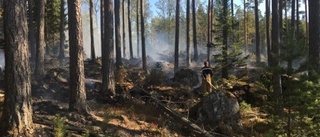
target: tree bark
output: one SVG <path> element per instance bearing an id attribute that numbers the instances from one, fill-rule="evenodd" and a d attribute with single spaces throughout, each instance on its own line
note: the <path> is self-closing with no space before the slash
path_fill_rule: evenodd
<path id="1" fill-rule="evenodd" d="M 71 110 L 75 110 L 75 111 L 87 113 L 86 95 L 84 78 L 84 74 L 83 53 L 84 53 L 83 48 L 82 22 L 81 21 L 81 0 L 72 0 L 74 1 L 69 0 L 68 3 L 68 13 L 69 39 L 70 69 L 69 67 L 70 75 L 70 90 L 69 109 Z"/>
<path id="2" fill-rule="evenodd" d="M 46 45 L 45 40 L 45 8 L 46 0 L 40 0 L 42 1 L 38 1 L 37 10 L 37 46 L 36 59 L 35 68 L 35 72 L 34 74 L 36 78 L 41 78 L 43 77 L 45 73 L 44 68 L 44 63 L 45 45 Z"/>
<path id="3" fill-rule="evenodd" d="M 304 0 L 305 6 L 305 20 L 306 34 L 306 45 L 310 44 L 309 43 L 309 27 L 308 23 L 309 25 L 308 18 L 308 0 Z"/>
<path id="4" fill-rule="evenodd" d="M 125 19 L 125 0 L 122 0 L 122 29 L 123 33 L 122 37 L 123 41 L 123 58 L 126 58 L 126 34 Z"/>
<path id="5" fill-rule="evenodd" d="M 320 38 L 320 29 L 319 31 L 320 25 L 320 16 L 319 18 L 320 12 L 320 1 L 310 0 L 309 1 L 309 63 L 308 61 L 309 65 L 308 71 L 309 75 L 309 80 L 316 82 L 318 80 L 317 77 L 319 74 L 319 62 L 320 58 L 319 56 Z"/>
<path id="6" fill-rule="evenodd" d="M 259 20 L 258 5 L 259 7 L 258 0 L 255 0 L 255 23 L 256 31 L 255 29 L 256 37 L 256 41 L 255 39 L 256 43 L 256 63 L 259 64 L 260 64 L 261 57 L 260 56 L 260 31 Z"/>
<path id="7" fill-rule="evenodd" d="M 147 67 L 146 56 L 146 52 L 145 37 L 145 26 L 144 21 L 145 23 L 144 14 L 144 0 L 140 0 L 140 5 L 141 11 L 140 9 L 141 21 L 141 34 L 142 50 L 142 66 L 144 71 L 147 72 Z"/>
<path id="8" fill-rule="evenodd" d="M 197 39 L 197 33 L 196 28 L 197 30 L 196 25 L 196 11 L 195 4 L 195 0 L 192 0 L 192 22 L 193 28 L 192 26 L 193 30 L 193 33 L 192 31 L 193 35 L 193 40 L 194 54 L 193 59 L 194 61 L 198 61 L 198 57 L 199 59 L 198 54 Z"/>
<path id="9" fill-rule="evenodd" d="M 179 68 L 179 26 L 180 22 L 179 24 L 180 18 L 180 0 L 176 0 L 176 11 L 175 26 L 175 44 L 174 59 L 174 72 L 177 72 Z"/>
<path id="10" fill-rule="evenodd" d="M 140 28 L 139 30 L 141 23 L 140 25 L 139 18 L 140 18 L 139 13 L 139 1 L 141 0 L 137 0 L 136 11 L 136 15 L 137 13 L 136 18 L 136 23 L 137 27 L 136 25 L 137 31 L 136 30 L 137 34 L 137 58 L 140 58 Z"/>
<path id="11" fill-rule="evenodd" d="M 33 22 L 34 18 L 34 0 L 28 0 L 28 29 L 29 30 L 28 33 L 30 52 L 30 62 L 33 64 L 35 62 L 36 54 L 36 40 L 35 33 L 34 20 Z M 31 68 L 34 67 L 33 65 Z"/>
<path id="12" fill-rule="evenodd" d="M 64 9 L 65 4 L 65 0 L 61 0 L 60 7 L 60 41 L 59 56 L 60 59 L 64 59 L 65 57 L 65 52 L 64 54 L 65 46 L 65 32 L 64 34 L 65 28 L 65 7 Z"/>
<path id="13" fill-rule="evenodd" d="M 187 53 L 186 60 L 186 64 L 188 68 L 190 65 L 190 0 L 187 0 L 186 15 L 186 55 Z"/>
<path id="14" fill-rule="evenodd" d="M 208 20 L 207 25 L 208 25 L 207 28 L 207 46 L 206 44 L 207 48 L 207 62 L 209 63 L 209 67 L 211 63 L 210 62 L 210 46 L 211 40 L 210 42 L 211 38 L 211 24 L 212 26 L 211 21 L 211 13 L 212 15 L 211 8 L 211 0 L 208 0 L 208 6 L 207 11 L 208 9 L 207 14 L 207 22 Z"/>
<path id="15" fill-rule="evenodd" d="M 276 0 L 272 0 L 272 32 L 271 30 L 272 36 L 271 52 L 272 56 L 271 65 L 272 68 L 276 68 L 279 67 L 279 61 L 277 57 L 279 54 L 280 39 L 279 32 L 280 28 L 279 27 L 279 2 Z M 281 77 L 280 76 L 279 72 L 275 71 L 273 73 L 272 79 L 272 83 L 274 92 L 276 92 L 278 98 L 277 98 L 279 105 L 281 105 L 282 99 Z M 281 107 L 279 107 L 279 110 L 281 110 Z"/>
<path id="16" fill-rule="evenodd" d="M 104 38 L 105 40 L 104 28 L 105 30 L 105 15 L 104 11 L 105 13 L 104 7 L 105 9 L 104 2 L 105 4 L 104 0 L 101 0 L 100 3 L 100 34 L 101 32 L 100 36 L 101 46 L 100 44 L 101 48 L 101 51 L 102 49 L 101 54 L 101 58 L 104 51 L 103 50 L 104 45 L 106 45 L 105 42 Z M 103 58 L 102 59 L 103 61 Z"/>
<path id="17" fill-rule="evenodd" d="M 115 9 L 114 7 L 115 17 L 115 37 L 116 53 L 116 70 L 117 74 L 119 73 L 121 65 L 122 65 L 121 47 L 121 35 L 120 26 L 121 28 L 120 23 L 120 0 L 116 0 L 114 1 Z M 116 79 L 117 82 L 119 82 L 119 79 L 117 79 L 118 78 L 120 77 L 116 77 Z"/>
<path id="18" fill-rule="evenodd" d="M 105 0 L 104 3 L 104 24 L 104 32 L 108 32 L 110 33 L 105 33 L 104 37 L 105 41 L 105 45 L 102 45 L 102 91 L 104 92 L 108 92 L 113 95 L 115 95 L 115 85 L 114 66 L 114 47 L 113 34 L 114 36 L 113 28 L 114 30 L 113 23 L 113 0 Z"/>
<path id="19" fill-rule="evenodd" d="M 4 6 L 4 26 L 5 52 L 5 63 L 6 61 L 5 70 L 5 97 L 2 116 L 0 120 L 0 136 L 12 136 L 16 137 L 21 136 L 33 137 L 32 107 L 31 100 L 31 72 L 29 62 L 28 34 L 27 17 L 27 5 L 26 1 L 22 2 L 19 0 L 7 0 L 3 2 Z"/>
<path id="20" fill-rule="evenodd" d="M 268 61 L 268 64 L 270 67 L 271 63 L 271 57 L 272 59 L 271 50 L 270 35 L 270 0 L 266 0 L 266 4 L 265 2 L 266 6 L 266 41 Z"/>
<path id="21" fill-rule="evenodd" d="M 132 34 L 131 21 L 131 17 L 130 17 L 131 15 L 131 11 L 130 6 L 131 4 L 130 0 L 128 0 L 128 22 L 129 36 L 129 43 L 130 55 L 130 59 L 133 59 L 133 51 L 132 38 Z"/>
<path id="22" fill-rule="evenodd" d="M 295 7 L 295 1 L 297 0 L 292 0 L 291 7 L 291 28 L 295 34 L 296 25 L 295 20 L 295 10 L 296 12 Z"/>
<path id="23" fill-rule="evenodd" d="M 89 3 L 90 7 L 89 5 L 90 9 L 89 11 L 90 17 L 90 36 L 91 40 L 90 38 L 91 46 L 91 57 L 92 61 L 95 61 L 96 59 L 95 49 L 94 40 L 94 35 L 93 20 L 93 11 L 94 13 L 93 4 L 93 0 L 89 0 Z"/>

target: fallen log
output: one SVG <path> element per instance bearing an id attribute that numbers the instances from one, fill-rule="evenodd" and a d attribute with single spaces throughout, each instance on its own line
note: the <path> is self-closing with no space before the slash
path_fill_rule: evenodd
<path id="1" fill-rule="evenodd" d="M 199 127 L 199 126 L 192 122 L 181 114 L 171 109 L 161 102 L 161 100 L 156 97 L 153 96 L 146 91 L 144 89 L 140 88 L 141 91 L 146 92 L 144 93 L 150 97 L 148 98 L 155 100 L 158 106 L 170 116 L 175 119 L 179 123 L 184 125 L 191 129 L 197 136 L 208 137 L 214 137 L 214 135 L 221 136 L 226 136 L 221 134 L 215 133 L 211 133 L 207 131 L 206 130 Z"/>

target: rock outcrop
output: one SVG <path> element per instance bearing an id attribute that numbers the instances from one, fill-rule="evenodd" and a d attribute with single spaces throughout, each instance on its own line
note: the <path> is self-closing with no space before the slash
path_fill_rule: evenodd
<path id="1" fill-rule="evenodd" d="M 218 91 L 214 91 L 207 96 L 203 97 L 203 99 L 196 105 L 190 109 L 190 117 L 195 120 L 216 129 L 222 128 L 226 128 L 229 129 L 224 131 L 228 133 L 228 130 L 234 130 L 239 129 L 240 111 L 239 113 L 240 109 L 239 104 L 236 97 L 231 93 L 226 91 L 222 91 L 216 90 Z"/>

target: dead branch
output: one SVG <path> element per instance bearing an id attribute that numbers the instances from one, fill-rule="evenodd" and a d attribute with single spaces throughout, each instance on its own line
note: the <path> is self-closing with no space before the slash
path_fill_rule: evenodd
<path id="1" fill-rule="evenodd" d="M 164 111 L 170 115 L 172 117 L 178 122 L 186 126 L 192 130 L 193 132 L 199 136 L 208 137 L 212 137 L 215 135 L 213 135 L 204 129 L 201 128 L 197 125 L 192 122 L 181 114 L 177 112 L 176 112 L 168 107 L 164 104 L 158 98 L 153 96 L 143 89 L 141 87 L 140 90 L 146 93 L 151 99 L 156 100 L 157 105 Z M 219 133 L 214 133 L 217 134 Z"/>

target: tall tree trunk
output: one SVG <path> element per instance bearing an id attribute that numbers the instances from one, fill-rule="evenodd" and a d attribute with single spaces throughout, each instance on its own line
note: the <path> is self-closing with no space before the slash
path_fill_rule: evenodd
<path id="1" fill-rule="evenodd" d="M 320 29 L 319 31 L 320 25 L 320 16 L 319 18 L 320 12 L 320 1 L 313 0 L 309 0 L 309 43 L 309 69 L 308 67 L 309 78 L 310 80 L 315 82 L 318 80 L 317 77 L 319 75 L 319 71 L 320 67 L 319 62 L 320 58 L 319 57 L 320 37 Z"/>
<path id="2" fill-rule="evenodd" d="M 108 32 L 109 33 L 104 33 L 104 45 L 102 45 L 102 73 L 102 91 L 105 92 L 112 93 L 110 94 L 115 95 L 115 85 L 114 66 L 114 42 L 113 37 L 114 33 L 113 20 L 113 0 L 105 0 L 104 3 L 104 18 L 102 19 L 104 23 L 104 32 Z"/>
<path id="3" fill-rule="evenodd" d="M 126 34 L 125 19 L 125 0 L 122 0 L 122 29 L 123 33 L 122 37 L 123 41 L 123 58 L 126 58 Z"/>
<path id="4" fill-rule="evenodd" d="M 45 45 L 45 8 L 46 0 L 40 0 L 42 1 L 38 1 L 37 10 L 37 48 L 36 57 L 35 70 L 34 74 L 36 78 L 42 78 L 44 75 L 45 74 L 44 69 L 44 63 Z"/>
<path id="5" fill-rule="evenodd" d="M 256 31 L 255 29 L 256 37 L 256 41 L 255 39 L 256 43 L 256 63 L 259 64 L 260 64 L 261 59 L 260 56 L 260 34 L 259 19 L 259 14 L 258 9 L 259 3 L 258 5 L 258 0 L 255 0 L 255 25 Z"/>
<path id="6" fill-rule="evenodd" d="M 299 24 L 300 20 L 299 13 L 299 0 L 296 0 L 296 38 L 299 39 L 299 32 L 300 34 L 299 30 L 300 32 L 299 26 L 300 22 Z"/>
<path id="7" fill-rule="evenodd" d="M 245 57 L 247 54 L 247 42 L 248 44 L 247 39 L 247 20 L 245 19 L 247 19 L 246 15 L 247 17 L 246 13 L 247 15 L 246 10 L 247 7 L 246 0 L 244 0 L 244 43 L 245 41 L 244 46 L 244 51 L 245 55 L 244 53 Z"/>
<path id="8" fill-rule="evenodd" d="M 279 26 L 280 32 L 279 30 L 280 42 L 283 38 L 282 30 L 283 28 L 283 0 L 280 0 L 279 3 Z"/>
<path id="9" fill-rule="evenodd" d="M 228 64 L 228 27 L 223 27 L 223 44 L 222 51 L 223 61 L 222 74 L 222 78 L 228 79 L 228 69 L 229 71 Z M 228 24 L 228 2 L 229 1 L 225 0 L 223 2 L 223 15 L 224 15 L 222 24 Z"/>
<path id="10" fill-rule="evenodd" d="M 265 2 L 266 6 L 266 41 L 268 61 L 268 64 L 270 67 L 271 63 L 272 56 L 271 53 L 271 48 L 270 33 L 270 0 L 266 0 L 266 4 Z"/>
<path id="11" fill-rule="evenodd" d="M 130 55 L 130 59 L 133 59 L 133 50 L 132 39 L 132 35 L 131 20 L 131 15 L 130 2 L 131 4 L 130 0 L 128 0 L 128 6 L 127 4 L 128 8 L 128 22 L 129 36 L 129 43 Z"/>
<path id="12" fill-rule="evenodd" d="M 296 8 L 295 4 L 295 1 L 297 0 L 292 0 L 291 7 L 291 28 L 295 34 L 296 23 L 295 22 L 295 11 L 296 13 L 295 6 Z"/>
<path id="13" fill-rule="evenodd" d="M 207 14 L 207 22 L 208 20 L 207 25 L 208 25 L 207 28 L 207 62 L 209 63 L 209 67 L 211 63 L 210 62 L 210 51 L 211 35 L 211 25 L 212 27 L 211 20 L 212 19 L 211 16 L 212 12 L 211 11 L 211 0 L 208 0 L 208 6 L 207 11 L 208 9 Z"/>
<path id="14" fill-rule="evenodd" d="M 35 62 L 36 50 L 36 39 L 35 34 L 34 31 L 35 33 L 34 21 L 33 23 L 34 17 L 34 11 L 33 13 L 34 5 L 34 0 L 28 0 L 28 27 L 29 29 L 28 33 L 30 52 L 30 62 L 33 64 Z M 31 69 L 33 67 L 32 65 Z"/>
<path id="15" fill-rule="evenodd" d="M 195 0 L 192 0 L 192 22 L 193 28 L 192 26 L 193 30 L 193 33 L 192 31 L 193 35 L 193 40 L 194 54 L 193 59 L 194 61 L 198 61 L 198 57 L 199 59 L 198 54 L 197 39 L 197 35 L 196 28 L 197 30 L 196 25 L 196 11 L 195 4 Z"/>
<path id="16" fill-rule="evenodd" d="M 115 37 L 116 53 L 116 69 L 117 73 L 119 71 L 122 64 L 121 47 L 121 39 L 120 22 L 120 0 L 116 0 L 115 2 L 114 0 L 115 9 L 114 7 L 115 17 Z M 118 81 L 117 79 L 115 80 Z M 115 77 L 117 78 L 119 77 Z"/>
<path id="17" fill-rule="evenodd" d="M 179 24 L 180 16 L 180 0 L 176 0 L 176 11 L 175 26 L 175 44 L 174 59 L 174 72 L 177 72 L 179 68 L 179 28 L 180 22 Z"/>
<path id="18" fill-rule="evenodd" d="M 84 69 L 83 58 L 83 36 L 82 32 L 81 11 L 81 0 L 68 0 L 68 15 L 69 37 L 69 46 L 70 65 L 69 69 L 70 75 L 70 90 L 69 109 L 84 113 L 88 113 L 87 107 L 86 98 Z"/>
<path id="19" fill-rule="evenodd" d="M 272 55 L 271 66 L 272 68 L 276 68 L 279 67 L 279 61 L 277 57 L 279 54 L 280 39 L 279 34 L 279 5 L 278 0 L 272 0 L 272 32 L 271 30 L 272 36 L 272 42 L 271 47 Z M 282 95 L 281 80 L 279 72 L 275 71 L 273 73 L 272 79 L 272 83 L 274 92 L 276 92 L 278 99 L 277 98 L 279 105 L 281 105 L 282 99 L 281 97 Z M 283 108 L 279 107 L 280 110 Z"/>
<path id="20" fill-rule="evenodd" d="M 28 34 L 27 17 L 27 3 L 19 0 L 3 0 L 4 8 L 4 27 L 5 51 L 5 60 L 6 64 L 5 67 L 5 97 L 2 116 L 0 120 L 0 136 L 12 136 L 16 137 L 20 136 L 33 137 L 32 107 L 31 100 L 31 79 L 30 81 L 31 74 L 29 62 Z"/>
<path id="21" fill-rule="evenodd" d="M 232 30 L 234 30 L 234 0 L 231 0 L 231 16 L 232 16 L 231 20 Z"/>
<path id="22" fill-rule="evenodd" d="M 65 32 L 64 34 L 65 28 L 65 7 L 64 9 L 65 4 L 65 0 L 61 0 L 60 7 L 60 42 L 59 53 L 59 57 L 61 60 L 65 58 L 65 52 L 64 54 L 65 46 Z"/>
<path id="23" fill-rule="evenodd" d="M 102 49 L 101 54 L 102 59 L 103 61 L 103 57 L 102 55 L 104 51 L 103 52 L 103 48 L 106 44 L 104 38 L 105 40 L 105 33 L 104 35 L 105 25 L 105 9 L 104 11 L 105 5 L 104 6 L 105 2 L 104 1 L 106 0 L 101 0 L 100 3 L 100 39 L 101 43 L 100 47 L 101 45 L 101 51 Z"/>
<path id="24" fill-rule="evenodd" d="M 90 17 L 90 29 L 91 45 L 91 57 L 92 61 L 95 61 L 96 59 L 95 49 L 94 40 L 94 35 L 93 20 L 93 11 L 94 13 L 93 4 L 93 0 L 89 0 L 90 10 L 89 9 Z"/>
<path id="25" fill-rule="evenodd" d="M 309 43 L 309 27 L 308 23 L 309 25 L 308 18 L 308 3 L 309 5 L 308 0 L 304 0 L 305 4 L 305 23 L 306 27 L 305 25 L 306 29 L 306 45 L 310 44 Z"/>
<path id="26" fill-rule="evenodd" d="M 137 31 L 136 30 L 137 34 L 137 58 L 141 57 L 140 56 L 140 28 L 139 30 L 141 23 L 140 25 L 139 18 L 140 18 L 139 13 L 139 1 L 141 0 L 137 0 L 136 11 L 136 15 L 137 13 L 136 18 L 136 23 L 137 27 L 136 25 Z"/>
<path id="27" fill-rule="evenodd" d="M 144 21 L 145 23 L 144 14 L 144 0 L 140 0 L 140 5 L 141 11 L 140 9 L 141 21 L 141 33 L 142 49 L 142 66 L 144 71 L 147 72 L 147 67 L 146 56 L 146 52 L 145 37 L 145 26 Z"/>
<path id="28" fill-rule="evenodd" d="M 186 15 L 186 55 L 187 53 L 186 60 L 186 64 L 188 68 L 190 65 L 190 0 L 187 0 Z"/>

